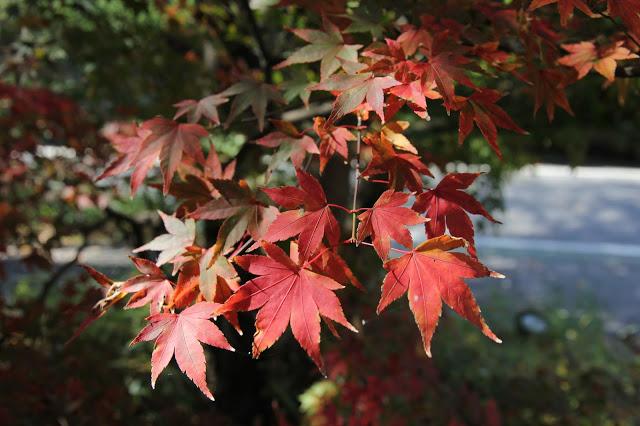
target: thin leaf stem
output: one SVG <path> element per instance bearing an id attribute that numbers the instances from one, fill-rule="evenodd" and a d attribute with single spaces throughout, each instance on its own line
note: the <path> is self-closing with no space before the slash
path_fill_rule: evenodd
<path id="1" fill-rule="evenodd" d="M 362 121 L 361 116 L 357 113 L 357 128 L 356 153 L 354 173 L 354 188 L 352 206 L 352 219 L 351 240 L 356 241 L 356 218 L 357 199 L 359 187 L 360 173 L 360 160 L 361 138 L 361 127 Z M 358 245 L 357 241 L 356 246 Z"/>
<path id="2" fill-rule="evenodd" d="M 260 53 L 259 59 L 263 68 L 266 82 L 271 84 L 272 80 L 272 70 L 271 68 L 274 62 L 270 54 L 263 37 L 263 32 L 259 27 L 256 18 L 248 0 L 239 0 L 239 5 L 245 14 L 252 34 L 258 46 Z"/>
<path id="3" fill-rule="evenodd" d="M 337 208 L 341 210 L 342 210 L 348 214 L 352 214 L 353 212 L 353 211 L 343 206 L 337 204 L 333 204 L 329 203 L 330 204 L 326 204 L 330 207 Z"/>
<path id="4" fill-rule="evenodd" d="M 254 241 L 250 236 L 247 241 L 246 241 L 233 252 L 229 257 L 231 259 L 236 256 L 238 256 L 247 249 Z"/>
<path id="5" fill-rule="evenodd" d="M 614 18 L 607 14 L 603 12 L 599 12 L 599 15 L 609 20 L 623 32 L 629 40 L 631 40 L 640 50 L 640 43 L 632 34 L 628 32 L 628 30 L 617 22 Z"/>
<path id="6" fill-rule="evenodd" d="M 304 261 L 305 265 L 310 265 L 326 252 L 331 249 L 343 244 L 348 244 L 352 242 L 352 241 L 353 240 L 349 239 L 347 240 L 341 241 L 337 244 L 331 245 L 324 248 L 316 255 L 310 260 Z"/>
<path id="7" fill-rule="evenodd" d="M 399 249 L 392 247 L 391 246 L 390 250 L 393 251 L 404 254 L 412 253 L 410 251 Z M 369 246 L 373 247 L 375 246 L 371 243 L 367 242 L 362 241 L 364 242 L 360 242 L 360 244 Z"/>

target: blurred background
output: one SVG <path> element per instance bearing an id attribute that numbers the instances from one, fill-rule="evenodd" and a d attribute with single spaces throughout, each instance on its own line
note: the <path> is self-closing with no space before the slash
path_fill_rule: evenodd
<path id="1" fill-rule="evenodd" d="M 182 99 L 202 97 L 227 87 L 235 75 L 259 65 L 261 59 L 243 3 L 249 6 L 271 52 L 282 52 L 292 41 L 282 27 L 306 27 L 306 18 L 290 8 L 274 13 L 267 2 L 154 2 L 129 0 L 0 1 L 0 402 L 0 424 L 262 424 L 361 425 L 374 424 L 515 425 L 640 425 L 640 286 L 640 155 L 640 106 L 637 81 L 626 79 L 603 88 L 601 78 L 590 76 L 568 91 L 575 118 L 559 110 L 552 124 L 541 114 L 533 118 L 531 96 L 508 81 L 500 82 L 510 94 L 501 105 L 529 135 L 500 134 L 504 161 L 499 161 L 479 135 L 458 147 L 457 121 L 434 107 L 429 123 L 407 116 L 412 123 L 408 136 L 421 152 L 429 152 L 434 171 L 485 171 L 471 190 L 503 224 L 476 223 L 478 256 L 491 268 L 505 274 L 508 279 L 471 282 L 487 320 L 505 343 L 496 346 L 448 311 L 434 340 L 433 359 L 425 358 L 414 322 L 404 304 L 396 304 L 379 318 L 374 312 L 383 271 L 371 273 L 372 258 L 351 252 L 352 266 L 369 291 L 344 293 L 346 312 L 357 312 L 365 330 L 359 336 L 323 337 L 323 352 L 329 366 L 328 378 L 322 377 L 288 334 L 256 362 L 244 352 L 230 356 L 209 351 L 208 381 L 216 392 L 216 403 L 209 403 L 172 364 L 153 391 L 149 384 L 150 345 L 131 348 L 127 345 L 141 327 L 146 312 L 113 310 L 71 344 L 64 345 L 101 293 L 77 265 L 85 263 L 115 278 L 130 275 L 129 252 L 163 231 L 154 211 L 173 209 L 173 200 L 148 186 L 131 199 L 124 179 L 93 182 L 113 154 L 105 136 L 115 121 L 173 114 L 172 104 Z M 258 137 L 233 128 L 214 136 L 222 160 L 231 158 L 244 143 Z M 262 161 L 255 150 L 239 161 L 240 171 Z M 249 349 L 250 333 L 231 343 Z M 326 180 L 342 178 L 337 161 Z M 302 85 L 314 76 L 294 76 Z M 271 77 L 276 84 L 284 80 L 279 71 Z M 309 127 L 309 116 L 298 124 Z"/>

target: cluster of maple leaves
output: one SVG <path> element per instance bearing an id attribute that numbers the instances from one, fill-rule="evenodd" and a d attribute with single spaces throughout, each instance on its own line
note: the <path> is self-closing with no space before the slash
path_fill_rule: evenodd
<path id="1" fill-rule="evenodd" d="M 614 79 L 617 61 L 635 58 L 635 39 L 640 33 L 639 1 L 609 1 L 606 11 L 597 14 L 581 0 L 535 0 L 526 9 L 494 2 L 471 2 L 469 7 L 484 19 L 490 35 L 480 33 L 473 26 L 452 19 L 423 15 L 419 24 L 403 24 L 389 30 L 388 37 L 365 46 L 355 43 L 345 30 L 347 17 L 322 15 L 322 29 L 291 29 L 292 33 L 305 43 L 272 69 L 279 69 L 320 62 L 319 81 L 305 86 L 298 95 L 307 104 L 313 92 L 329 92 L 335 101 L 328 117 L 315 117 L 311 128 L 300 130 L 291 122 L 270 119 L 271 132 L 253 142 L 273 154 L 269 166 L 251 183 L 235 176 L 235 160 L 223 167 L 214 146 L 201 144 L 215 126 L 229 127 L 250 108 L 261 133 L 267 125 L 265 117 L 270 104 L 284 104 L 281 88 L 253 77 L 245 76 L 225 90 L 202 99 L 180 101 L 174 118 L 155 117 L 141 124 L 124 124 L 108 136 L 119 155 L 99 179 L 131 171 L 131 193 L 135 193 L 159 160 L 163 193 L 175 196 L 180 205 L 172 216 L 159 211 L 167 232 L 133 251 L 159 251 L 156 263 L 132 256 L 140 275 L 117 283 L 88 267 L 89 271 L 105 289 L 106 297 L 97 304 L 92 320 L 130 294 L 125 308 L 150 307 L 149 323 L 132 342 L 156 341 L 152 357 L 152 385 L 174 356 L 180 368 L 208 398 L 214 398 L 206 385 L 204 343 L 226 350 L 234 350 L 212 320 L 222 316 L 240 332 L 237 313 L 257 310 L 253 343 L 254 358 L 273 345 L 288 328 L 319 369 L 325 369 L 320 351 L 321 319 L 335 335 L 336 323 L 356 333 L 336 293 L 347 284 L 363 288 L 340 253 L 345 244 L 374 248 L 386 271 L 377 313 L 405 294 L 422 336 L 424 350 L 430 355 L 430 343 L 445 304 L 479 328 L 490 339 L 501 342 L 485 322 L 465 278 L 502 277 L 479 262 L 474 243 L 474 227 L 469 215 L 480 215 L 495 223 L 495 219 L 466 190 L 480 176 L 476 173 L 451 173 L 432 185 L 433 176 L 416 148 L 403 133 L 410 124 L 393 118 L 405 106 L 421 119 L 429 119 L 429 109 L 438 104 L 458 116 L 460 144 L 476 126 L 499 157 L 497 128 L 525 133 L 497 103 L 503 95 L 499 90 L 480 86 L 474 75 L 509 74 L 533 89 L 535 111 L 544 105 L 551 120 L 557 106 L 572 112 L 563 90 L 593 69 L 610 81 Z M 557 2 L 562 27 L 568 25 L 575 8 L 587 16 L 620 19 L 627 29 L 608 44 L 585 41 L 566 44 L 554 28 L 552 16 L 539 16 L 537 10 Z M 354 164 L 354 204 L 349 207 L 329 203 L 321 183 L 309 172 L 317 156 L 320 175 L 333 156 Z M 221 221 L 216 242 L 211 248 L 196 245 L 196 221 Z M 297 185 L 275 187 L 270 184 L 272 172 L 289 160 L 296 169 Z M 387 187 L 372 206 L 358 207 L 357 187 L 368 182 Z M 423 225 L 427 239 L 415 247 L 409 226 Z M 255 277 L 242 284 L 239 269 Z M 344 235 L 344 222 L 351 224 L 351 236 Z M 167 263 L 173 267 L 169 275 L 159 268 Z M 218 111 L 229 103 L 225 121 Z M 336 212 L 351 219 L 342 222 Z M 280 245 L 288 241 L 288 254 Z"/>

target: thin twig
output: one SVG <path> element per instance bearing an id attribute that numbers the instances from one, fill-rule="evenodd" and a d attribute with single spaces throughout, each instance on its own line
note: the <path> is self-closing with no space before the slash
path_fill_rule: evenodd
<path id="1" fill-rule="evenodd" d="M 621 25 L 614 19 L 609 15 L 604 13 L 605 12 L 599 12 L 599 15 L 609 20 L 610 21 L 617 27 L 622 31 L 623 31 L 626 36 L 640 49 L 640 43 L 633 35 L 628 32 L 628 30 Z"/>
<path id="2" fill-rule="evenodd" d="M 352 221 L 351 240 L 356 241 L 356 218 L 357 199 L 359 187 L 360 167 L 360 159 L 361 137 L 361 117 L 358 113 L 357 118 L 357 128 L 356 153 L 354 173 L 354 189 L 352 205 Z M 358 245 L 357 241 L 356 246 Z"/>
<path id="3" fill-rule="evenodd" d="M 326 247 L 325 247 L 317 254 L 311 259 L 304 262 L 305 265 L 310 265 L 316 261 L 319 257 L 328 251 L 336 247 L 344 244 L 348 244 L 354 242 L 350 239 L 345 240 L 338 242 L 340 243 L 330 245 Z"/>
<path id="4" fill-rule="evenodd" d="M 404 254 L 412 253 L 410 251 L 399 249 L 392 247 L 390 247 L 390 250 L 393 251 Z M 374 247 L 376 247 L 371 243 L 362 241 L 360 244 L 369 246 Z"/>
<path id="5" fill-rule="evenodd" d="M 265 80 L 268 84 L 272 82 L 272 72 L 271 67 L 273 64 L 273 60 L 269 53 L 262 35 L 263 33 L 258 25 L 254 14 L 251 8 L 248 0 L 239 0 L 239 4 L 246 15 L 253 36 L 256 41 L 261 54 L 261 58 L 262 65 L 265 75 Z"/>
<path id="6" fill-rule="evenodd" d="M 74 257 L 69 261 L 60 267 L 51 275 L 47 281 L 43 283 L 42 288 L 38 297 L 38 301 L 41 305 L 45 301 L 49 293 L 59 279 L 72 267 L 77 264 L 78 261 L 81 254 L 88 245 L 88 239 L 86 239 L 81 246 L 79 246 Z"/>
<path id="7" fill-rule="evenodd" d="M 254 241 L 250 236 L 248 240 L 238 247 L 236 251 L 232 253 L 229 257 L 231 259 L 236 256 L 238 256 L 246 250 Z"/>
<path id="8" fill-rule="evenodd" d="M 348 209 L 345 207 L 337 204 L 333 204 L 329 203 L 327 206 L 340 209 L 349 214 L 353 213 L 353 210 Z"/>

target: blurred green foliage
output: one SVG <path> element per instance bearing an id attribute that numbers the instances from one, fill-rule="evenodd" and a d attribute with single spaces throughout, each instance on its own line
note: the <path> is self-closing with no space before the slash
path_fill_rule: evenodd
<path id="1" fill-rule="evenodd" d="M 307 424 L 368 424 L 441 425 L 453 424 L 482 425 L 635 425 L 640 413 L 637 394 L 640 390 L 640 356 L 618 339 L 605 332 L 603 320 L 593 309 L 570 312 L 548 305 L 541 315 L 548 328 L 541 334 L 526 334 L 518 327 L 515 312 L 489 304 L 488 312 L 505 310 L 489 319 L 503 340 L 503 345 L 489 344 L 469 323 L 448 315 L 443 319 L 433 359 L 426 359 L 416 333 L 409 327 L 411 319 L 406 312 L 396 310 L 388 317 L 368 322 L 359 336 L 332 345 L 334 352 L 328 356 L 332 361 L 329 378 L 317 382 L 300 396 L 300 406 Z"/>

